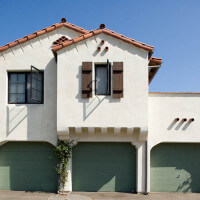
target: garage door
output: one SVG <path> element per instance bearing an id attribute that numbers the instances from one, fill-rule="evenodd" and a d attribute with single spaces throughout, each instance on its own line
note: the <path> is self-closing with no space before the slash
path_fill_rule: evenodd
<path id="1" fill-rule="evenodd" d="M 106 191 L 129 192 L 136 192 L 136 151 L 134 147 L 129 143 L 78 143 L 78 145 L 74 147 L 72 155 L 72 183 L 73 191 L 93 191 L 91 192 L 100 191 Z"/>
<path id="2" fill-rule="evenodd" d="M 57 192 L 57 174 L 55 171 L 56 160 L 53 158 L 51 158 L 53 153 L 53 146 L 47 143 L 40 143 L 18 142 L 9 142 L 0 147 L 0 190 L 15 190 L 36 191 L 40 191 Z"/>
<path id="3" fill-rule="evenodd" d="M 152 149 L 151 154 L 151 191 L 154 192 L 200 192 L 200 144 L 175 144 L 164 143 L 156 146 Z"/>

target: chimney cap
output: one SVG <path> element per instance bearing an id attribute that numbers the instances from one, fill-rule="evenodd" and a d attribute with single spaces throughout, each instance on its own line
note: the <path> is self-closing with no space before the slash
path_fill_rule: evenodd
<path id="1" fill-rule="evenodd" d="M 66 18 L 62 18 L 61 21 L 63 23 L 67 22 L 66 21 Z"/>
<path id="2" fill-rule="evenodd" d="M 99 28 L 102 29 L 104 29 L 105 28 L 105 24 L 100 24 Z"/>

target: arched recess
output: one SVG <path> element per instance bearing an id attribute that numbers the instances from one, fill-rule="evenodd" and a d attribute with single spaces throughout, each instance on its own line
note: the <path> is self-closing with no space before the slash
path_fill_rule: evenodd
<path id="1" fill-rule="evenodd" d="M 200 144 L 196 143 L 160 143 L 152 148 L 150 155 L 150 191 L 153 192 L 200 192 L 200 181 L 199 183 L 200 177 Z"/>
<path id="2" fill-rule="evenodd" d="M 56 192 L 58 187 L 58 178 L 57 173 L 55 169 L 57 162 L 53 154 L 55 148 L 52 144 L 45 142 L 8 142 L 0 146 L 0 190 L 15 190 L 20 191 L 18 190 L 29 191 L 37 191 Z"/>
<path id="3" fill-rule="evenodd" d="M 132 143 L 124 142 L 80 142 L 73 148 L 72 157 L 72 191 L 82 191 L 95 192 L 99 191 L 120 192 L 136 192 L 136 151 L 135 147 L 130 144 Z"/>

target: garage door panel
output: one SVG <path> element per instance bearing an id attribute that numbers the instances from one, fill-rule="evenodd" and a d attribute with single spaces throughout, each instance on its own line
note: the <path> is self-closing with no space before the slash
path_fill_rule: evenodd
<path id="1" fill-rule="evenodd" d="M 0 190 L 15 190 L 36 191 L 40 191 L 57 192 L 57 174 L 55 170 L 56 163 L 56 159 L 52 156 L 53 154 L 53 146 L 47 143 L 41 143 L 37 142 L 33 143 L 27 142 L 9 142 L 0 147 Z"/>
<path id="2" fill-rule="evenodd" d="M 159 145 L 158 145 L 152 149 L 151 154 L 151 191 L 154 192 L 200 192 L 200 170 L 199 172 L 200 166 L 200 160 L 199 162 L 200 154 L 200 144 L 174 144 L 164 143 Z"/>
<path id="3" fill-rule="evenodd" d="M 72 165 L 73 169 L 72 174 L 73 191 L 119 191 L 130 192 L 136 188 L 135 184 L 136 180 L 136 155 L 135 148 L 131 144 L 127 143 L 79 143 L 73 150 Z"/>

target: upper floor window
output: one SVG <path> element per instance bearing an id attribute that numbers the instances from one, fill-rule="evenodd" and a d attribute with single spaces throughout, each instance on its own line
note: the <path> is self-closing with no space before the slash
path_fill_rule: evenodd
<path id="1" fill-rule="evenodd" d="M 43 103 L 43 72 L 40 71 L 33 67 L 31 71 L 32 72 L 9 72 L 8 75 L 8 103 L 13 104 L 39 104 Z"/>
<path id="2" fill-rule="evenodd" d="M 110 78 L 110 63 L 106 63 L 108 64 L 96 64 L 95 67 L 95 95 L 110 95 L 110 87 L 111 83 Z"/>
<path id="3" fill-rule="evenodd" d="M 82 62 L 82 98 L 92 98 L 93 90 L 93 82 L 95 82 L 95 95 L 112 95 L 113 98 L 123 98 L 123 62 L 113 62 L 112 69 L 111 71 L 111 64 L 107 59 L 107 63 L 103 64 L 94 64 L 95 66 L 95 76 L 93 76 L 93 64 L 92 62 Z M 95 81 L 93 81 L 93 77 L 95 78 Z M 111 81 L 112 83 L 112 88 L 111 85 Z"/>

